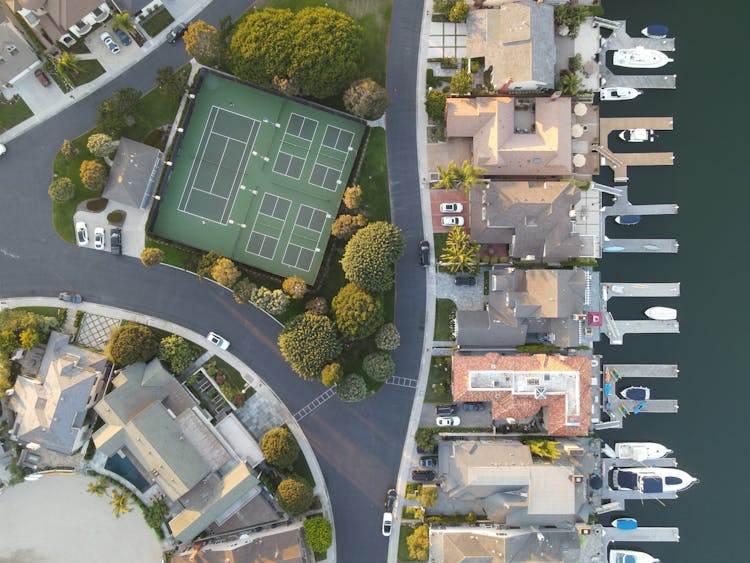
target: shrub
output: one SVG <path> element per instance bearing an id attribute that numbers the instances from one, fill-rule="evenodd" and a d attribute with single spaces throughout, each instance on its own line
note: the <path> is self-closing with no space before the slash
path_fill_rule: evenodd
<path id="1" fill-rule="evenodd" d="M 218 283 L 229 288 L 233 287 L 242 274 L 232 260 L 224 257 L 217 259 L 211 268 L 211 277 Z"/>
<path id="2" fill-rule="evenodd" d="M 316 297 L 307 302 L 305 306 L 306 310 L 313 314 L 320 315 L 325 315 L 328 311 L 328 305 L 326 299 L 323 297 Z"/>
<path id="3" fill-rule="evenodd" d="M 144 249 L 141 253 L 140 258 L 143 265 L 147 267 L 150 267 L 160 263 L 164 260 L 165 256 L 163 251 L 158 248 L 150 247 Z"/>
<path id="4" fill-rule="evenodd" d="M 316 379 L 320 377 L 323 367 L 335 359 L 340 354 L 340 346 L 336 337 L 335 328 L 331 320 L 325 316 L 306 312 L 305 314 L 297 316 L 288 323 L 277 339 L 282 355 L 296 373 L 306 379 Z"/>
<path id="5" fill-rule="evenodd" d="M 256 284 L 252 283 L 247 279 L 243 278 L 236 283 L 233 290 L 233 296 L 236 302 L 241 304 L 249 301 L 257 290 L 258 289 Z"/>
<path id="6" fill-rule="evenodd" d="M 75 188 L 73 182 L 68 178 L 62 177 L 53 180 L 48 189 L 48 194 L 53 201 L 57 203 L 63 203 L 73 198 L 75 193 Z"/>
<path id="7" fill-rule="evenodd" d="M 119 366 L 128 365 L 137 362 L 148 362 L 155 356 L 158 350 L 158 342 L 152 331 L 146 326 L 135 324 L 128 324 L 114 328 L 105 349 L 105 354 L 110 361 Z"/>
<path id="8" fill-rule="evenodd" d="M 343 368 L 339 363 L 335 362 L 325 366 L 322 371 L 322 382 L 324 386 L 330 387 L 338 383 L 341 379 L 343 375 Z"/>
<path id="9" fill-rule="evenodd" d="M 80 166 L 80 177 L 84 186 L 90 190 L 95 191 L 99 191 L 103 189 L 107 181 L 108 175 L 107 167 L 99 162 L 94 160 L 84 160 Z"/>
<path id="10" fill-rule="evenodd" d="M 457 95 L 466 95 L 471 91 L 473 79 L 467 69 L 463 69 L 452 76 L 450 83 L 450 91 Z"/>
<path id="11" fill-rule="evenodd" d="M 345 402 L 358 402 L 364 399 L 367 395 L 368 390 L 364 380 L 359 374 L 350 374 L 342 379 L 338 384 L 335 391 L 340 399 Z"/>
<path id="12" fill-rule="evenodd" d="M 468 4 L 466 4 L 463 0 L 459 0 L 457 3 L 452 6 L 449 12 L 448 17 L 448 21 L 455 23 L 466 22 L 470 9 Z"/>
<path id="13" fill-rule="evenodd" d="M 386 351 L 392 351 L 397 349 L 400 345 L 400 334 L 394 323 L 387 323 L 382 326 L 378 330 L 375 336 L 375 342 L 378 349 Z"/>
<path id="14" fill-rule="evenodd" d="M 69 140 L 65 139 L 62 143 L 60 149 L 59 148 L 60 153 L 67 157 L 69 157 L 75 154 L 75 150 L 73 146 Z"/>
<path id="15" fill-rule="evenodd" d="M 14 331 L 6 329 L 1 331 L 0 332 L 0 357 L 9 355 L 16 350 L 19 346 L 19 342 L 18 337 Z"/>
<path id="16" fill-rule="evenodd" d="M 355 186 L 350 186 L 344 190 L 344 194 L 343 201 L 346 208 L 352 211 L 356 211 L 359 207 L 362 200 L 362 186 L 357 185 Z"/>
<path id="17" fill-rule="evenodd" d="M 315 553 L 324 553 L 329 549 L 332 544 L 332 526 L 330 521 L 321 516 L 315 516 L 306 520 L 303 525 L 305 538 L 308 547 Z"/>
<path id="18" fill-rule="evenodd" d="M 211 66 L 217 63 L 220 54 L 219 35 L 218 30 L 214 27 L 201 20 L 197 20 L 189 25 L 183 37 L 186 51 L 200 63 L 204 65 Z"/>
<path id="19" fill-rule="evenodd" d="M 171 335 L 164 338 L 160 341 L 159 348 L 158 357 L 169 365 L 171 373 L 178 375 L 184 372 L 191 364 L 193 360 L 193 354 L 189 344 L 185 339 L 177 335 Z"/>
<path id="20" fill-rule="evenodd" d="M 287 277 L 282 284 L 282 290 L 293 299 L 302 299 L 308 290 L 307 286 L 304 280 L 296 276 Z"/>
<path id="21" fill-rule="evenodd" d="M 293 435 L 287 428 L 281 427 L 277 427 L 269 430 L 264 434 L 261 443 L 261 450 L 268 463 L 283 469 L 291 469 L 300 454 L 300 449 Z"/>
<path id="22" fill-rule="evenodd" d="M 578 53 L 568 59 L 568 69 L 572 72 L 577 72 L 583 69 L 582 61 L 582 57 L 580 53 Z"/>
<path id="23" fill-rule="evenodd" d="M 356 231 L 367 224 L 366 218 L 361 214 L 356 215 L 342 214 L 336 218 L 332 224 L 332 235 L 337 238 L 347 240 L 351 238 Z"/>
<path id="24" fill-rule="evenodd" d="M 254 305 L 272 315 L 279 315 L 285 312 L 290 302 L 290 298 L 280 289 L 271 290 L 266 287 L 261 286 L 251 295 L 250 300 Z"/>
<path id="25" fill-rule="evenodd" d="M 97 198 L 91 199 L 86 201 L 86 206 L 87 210 L 94 212 L 99 212 L 103 211 L 106 207 L 108 202 L 108 198 Z"/>
<path id="26" fill-rule="evenodd" d="M 390 352 L 384 351 L 378 351 L 367 355 L 363 361 L 362 367 L 366 375 L 380 382 L 385 381 L 390 377 L 394 375 L 396 367 Z"/>
<path id="27" fill-rule="evenodd" d="M 110 225 L 119 226 L 124 222 L 125 214 L 123 211 L 111 211 L 107 216 L 107 220 Z"/>
<path id="28" fill-rule="evenodd" d="M 429 508 L 434 506 L 437 501 L 438 495 L 438 490 L 436 486 L 432 485 L 423 485 L 421 492 L 421 503 L 425 508 Z"/>
<path id="29" fill-rule="evenodd" d="M 442 122 L 445 118 L 446 96 L 441 91 L 434 89 L 428 92 L 426 96 L 425 106 L 428 117 L 438 122 Z"/>
<path id="30" fill-rule="evenodd" d="M 412 559 L 423 560 L 427 560 L 429 553 L 429 529 L 428 525 L 424 524 L 415 529 L 412 534 L 407 537 L 406 541 L 408 549 L 409 555 Z"/>
<path id="31" fill-rule="evenodd" d="M 422 451 L 429 452 L 433 452 L 437 446 L 435 439 L 436 430 L 431 428 L 418 428 L 415 434 L 415 445 Z"/>
<path id="32" fill-rule="evenodd" d="M 345 92 L 343 98 L 345 108 L 351 113 L 364 119 L 373 120 L 382 116 L 385 112 L 389 104 L 387 92 L 384 88 L 371 79 L 367 78 L 354 82 Z"/>
<path id="33" fill-rule="evenodd" d="M 20 346 L 25 350 L 31 350 L 37 346 L 42 340 L 42 336 L 36 329 L 32 328 L 27 328 L 21 332 L 19 336 Z"/>
<path id="34" fill-rule="evenodd" d="M 297 477 L 291 477 L 281 481 L 278 486 L 276 493 L 278 502 L 282 509 L 291 515 L 295 516 L 307 510 L 311 506 L 314 499 L 312 489 L 308 483 Z"/>
<path id="35" fill-rule="evenodd" d="M 382 302 L 375 298 L 353 283 L 347 283 L 332 300 L 332 311 L 335 317 L 337 327 L 342 335 L 348 339 L 360 339 L 372 335 L 383 322 Z"/>
<path id="36" fill-rule="evenodd" d="M 142 506 L 142 511 L 147 525 L 156 530 L 160 530 L 162 525 L 166 520 L 169 515 L 169 507 L 164 499 L 160 499 L 149 506 Z"/>
<path id="37" fill-rule="evenodd" d="M 87 141 L 87 148 L 89 152 L 95 156 L 103 158 L 109 157 L 114 151 L 116 147 L 116 144 L 110 136 L 103 133 L 97 133 L 90 135 Z"/>

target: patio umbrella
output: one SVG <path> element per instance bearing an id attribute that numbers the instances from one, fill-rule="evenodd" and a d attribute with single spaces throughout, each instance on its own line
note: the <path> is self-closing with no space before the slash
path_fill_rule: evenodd
<path id="1" fill-rule="evenodd" d="M 583 64 L 583 69 L 586 74 L 591 75 L 595 73 L 597 69 L 598 66 L 596 62 L 592 60 L 590 60 Z"/>
<path id="2" fill-rule="evenodd" d="M 587 111 L 587 108 L 585 104 L 579 102 L 575 105 L 573 110 L 575 115 L 580 117 L 581 116 L 585 115 Z"/>
<path id="3" fill-rule="evenodd" d="M 578 138 L 582 136 L 584 132 L 584 131 L 583 127 L 579 124 L 574 124 L 571 128 L 571 136 L 574 138 Z"/>
<path id="4" fill-rule="evenodd" d="M 584 155 L 582 154 L 575 154 L 573 158 L 573 165 L 578 168 L 583 167 L 586 163 L 586 159 Z"/>

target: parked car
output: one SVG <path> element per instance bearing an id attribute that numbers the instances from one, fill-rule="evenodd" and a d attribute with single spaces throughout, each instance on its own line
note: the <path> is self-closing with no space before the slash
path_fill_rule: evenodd
<path id="1" fill-rule="evenodd" d="M 127 46 L 131 44 L 131 40 L 130 36 L 126 32 L 121 29 L 118 28 L 113 30 L 116 35 L 117 35 L 118 39 L 122 42 L 123 46 Z"/>
<path id="2" fill-rule="evenodd" d="M 464 226 L 464 218 L 461 216 L 446 216 L 441 218 L 441 225 L 446 227 L 457 226 Z"/>
<path id="3" fill-rule="evenodd" d="M 463 409 L 466 411 L 484 411 L 486 407 L 484 403 L 480 402 L 467 402 L 463 404 Z"/>
<path id="4" fill-rule="evenodd" d="M 122 243 L 121 230 L 120 228 L 112 228 L 110 232 L 110 249 L 112 254 L 121 255 L 121 247 Z"/>
<path id="5" fill-rule="evenodd" d="M 440 204 L 440 211 L 443 213 L 460 213 L 463 211 L 463 207 L 462 203 L 456 202 L 446 202 Z"/>
<path id="6" fill-rule="evenodd" d="M 451 415 L 455 414 L 458 410 L 458 405 L 454 404 L 443 404 L 435 406 L 436 415 Z"/>
<path id="7" fill-rule="evenodd" d="M 114 40 L 109 33 L 105 31 L 100 34 L 100 38 L 108 48 L 112 54 L 119 54 L 120 50 L 119 46 Z"/>
<path id="8" fill-rule="evenodd" d="M 51 83 L 49 79 L 46 75 L 41 69 L 36 69 L 38 70 L 35 70 L 34 74 L 36 78 L 41 85 L 45 87 L 48 87 Z"/>
<path id="9" fill-rule="evenodd" d="M 168 33 L 167 38 L 168 43 L 176 43 L 177 39 L 183 36 L 187 29 L 187 24 L 183 23 L 179 23 Z"/>
<path id="10" fill-rule="evenodd" d="M 430 470 L 413 470 L 411 474 L 412 480 L 419 482 L 424 482 L 433 481 L 436 475 L 434 471 Z"/>
<path id="11" fill-rule="evenodd" d="M 96 227 L 94 233 L 95 237 L 94 242 L 94 248 L 100 250 L 104 250 L 106 243 L 105 229 L 101 227 Z"/>
<path id="12" fill-rule="evenodd" d="M 5 145 L 4 144 L 0 144 L 0 156 L 2 156 L 6 151 L 7 150 Z"/>
<path id="13" fill-rule="evenodd" d="M 461 422 L 459 416 L 438 416 L 436 419 L 436 425 L 440 427 L 452 427 L 459 426 Z"/>
<path id="14" fill-rule="evenodd" d="M 389 489 L 387 492 L 384 506 L 385 506 L 382 523 L 382 534 L 387 537 L 390 536 L 392 529 L 392 523 L 393 517 L 392 515 L 398 495 L 395 489 Z"/>
<path id="15" fill-rule="evenodd" d="M 429 266 L 430 262 L 430 245 L 428 241 L 422 240 L 419 244 L 419 254 L 420 264 L 423 266 Z"/>
<path id="16" fill-rule="evenodd" d="M 75 226 L 76 230 L 76 238 L 78 246 L 87 246 L 89 241 L 87 227 L 85 222 L 77 222 Z"/>
<path id="17" fill-rule="evenodd" d="M 227 350 L 231 343 L 219 335 L 212 331 L 208 333 L 207 338 L 211 343 L 217 346 L 223 350 Z"/>
<path id="18" fill-rule="evenodd" d="M 437 466 L 438 462 L 438 456 L 430 455 L 420 457 L 419 462 L 419 466 L 425 468 L 432 468 Z"/>
<path id="19" fill-rule="evenodd" d="M 382 527 L 382 535 L 388 538 L 391 534 L 393 517 L 391 512 L 386 512 L 383 514 Z"/>
<path id="20" fill-rule="evenodd" d="M 386 494 L 386 498 L 384 504 L 386 512 L 393 512 L 398 495 L 396 489 L 389 489 Z"/>
<path id="21" fill-rule="evenodd" d="M 454 280 L 455 285 L 462 286 L 472 286 L 476 285 L 476 277 L 472 276 L 456 276 Z"/>
<path id="22" fill-rule="evenodd" d="M 81 295 L 76 293 L 65 292 L 61 292 L 58 296 L 60 300 L 67 302 L 74 303 L 81 303 L 83 299 Z"/>

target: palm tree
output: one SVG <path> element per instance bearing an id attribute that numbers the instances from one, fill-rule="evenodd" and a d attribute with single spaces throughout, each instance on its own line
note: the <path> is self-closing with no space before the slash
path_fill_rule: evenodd
<path id="1" fill-rule="evenodd" d="M 120 29 L 128 33 L 135 31 L 135 26 L 132 20 L 128 11 L 125 12 L 114 14 L 114 20 L 112 24 L 112 29 Z"/>
<path id="2" fill-rule="evenodd" d="M 560 457 L 560 452 L 557 448 L 558 442 L 551 440 L 543 440 L 533 440 L 528 443 L 532 454 L 541 457 L 552 459 L 556 459 Z"/>
<path id="3" fill-rule="evenodd" d="M 452 159 L 444 169 L 440 164 L 437 168 L 440 179 L 433 184 L 432 188 L 436 190 L 457 190 L 461 182 L 461 170 Z"/>
<path id="4" fill-rule="evenodd" d="M 125 491 L 121 492 L 116 489 L 113 489 L 112 494 L 112 499 L 110 502 L 113 508 L 113 512 L 116 518 L 120 518 L 121 514 L 131 512 L 132 508 L 130 507 L 131 493 Z"/>
<path id="5" fill-rule="evenodd" d="M 448 267 L 449 271 L 453 273 L 462 272 L 476 273 L 478 270 L 478 253 L 480 245 L 470 240 L 468 235 L 463 227 L 454 227 L 448 234 L 445 247 L 440 257 L 441 262 Z"/>
<path id="6" fill-rule="evenodd" d="M 576 72 L 562 71 L 556 85 L 556 89 L 560 90 L 564 95 L 575 96 L 581 87 L 582 81 Z"/>
<path id="7" fill-rule="evenodd" d="M 89 482 L 87 489 L 87 492 L 101 497 L 106 493 L 108 486 L 107 482 L 101 477 L 94 481 Z"/>
<path id="8" fill-rule="evenodd" d="M 460 169 L 461 185 L 468 197 L 470 189 L 480 181 L 480 177 L 485 173 L 485 170 L 479 167 L 475 167 L 470 160 L 464 160 Z"/>
<path id="9" fill-rule="evenodd" d="M 60 57 L 55 62 L 58 73 L 62 75 L 66 75 L 68 70 L 77 75 L 80 71 L 79 59 L 72 53 L 68 51 L 63 51 Z"/>

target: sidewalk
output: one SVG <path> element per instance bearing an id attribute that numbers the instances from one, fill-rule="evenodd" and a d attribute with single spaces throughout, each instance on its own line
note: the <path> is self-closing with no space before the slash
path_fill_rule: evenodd
<path id="1" fill-rule="evenodd" d="M 91 94 L 132 68 L 135 64 L 139 62 L 164 43 L 169 30 L 178 23 L 188 23 L 199 13 L 211 4 L 212 0 L 168 0 L 163 3 L 175 19 L 174 23 L 168 26 L 157 35 L 144 43 L 133 57 L 124 58 L 117 65 L 92 81 L 76 88 L 65 94 L 60 94 L 55 103 L 47 105 L 44 109 L 16 126 L 0 135 L 0 143 L 7 143 L 37 126 Z M 124 49 L 135 49 L 135 44 Z"/>

